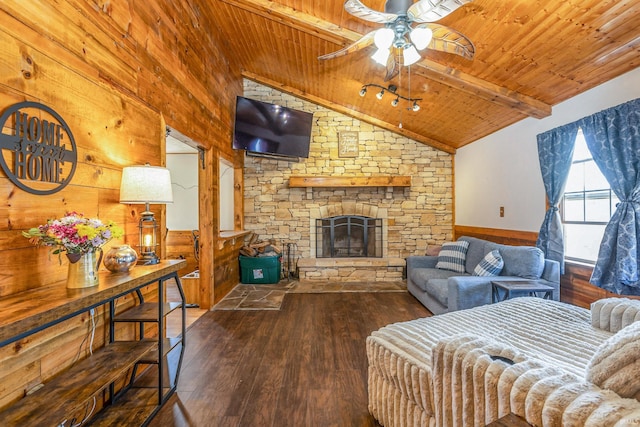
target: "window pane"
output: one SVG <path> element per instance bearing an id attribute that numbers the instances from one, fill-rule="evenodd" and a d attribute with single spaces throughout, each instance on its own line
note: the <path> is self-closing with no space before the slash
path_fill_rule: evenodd
<path id="1" fill-rule="evenodd" d="M 579 130 L 576 137 L 573 156 L 572 161 L 575 162 L 580 160 L 591 159 L 592 156 L 586 144 L 582 130 Z"/>
<path id="2" fill-rule="evenodd" d="M 610 188 L 610 186 L 605 177 L 604 177 L 594 161 L 590 161 L 583 164 L 584 168 L 585 184 L 585 190 L 597 190 L 606 189 Z"/>
<path id="3" fill-rule="evenodd" d="M 576 138 L 571 168 L 565 190 L 562 206 L 562 216 L 564 224 L 566 257 L 577 261 L 592 262 L 596 261 L 603 233 L 619 199 L 610 190 L 610 186 L 593 160 L 581 129 Z"/>
<path id="4" fill-rule="evenodd" d="M 569 195 L 565 194 L 564 200 L 563 211 L 563 217 L 564 221 L 584 221 L 584 204 L 583 193 L 579 193 L 576 195 Z"/>
<path id="5" fill-rule="evenodd" d="M 565 257 L 573 259 L 594 262 L 596 261 L 602 237 L 604 233 L 605 225 L 568 224 L 564 224 L 565 244 Z"/>
<path id="6" fill-rule="evenodd" d="M 609 191 L 601 191 L 595 192 L 586 193 L 585 214 L 585 221 L 598 222 L 608 222 L 611 216 L 610 209 Z"/>
<path id="7" fill-rule="evenodd" d="M 584 191 L 584 163 L 579 163 L 577 164 L 572 164 L 565 187 L 565 192 Z"/>

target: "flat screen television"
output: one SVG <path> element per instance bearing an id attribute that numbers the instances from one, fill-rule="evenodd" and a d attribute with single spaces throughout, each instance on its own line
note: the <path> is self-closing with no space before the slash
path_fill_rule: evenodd
<path id="1" fill-rule="evenodd" d="M 246 150 L 248 154 L 305 158 L 309 157 L 309 150 L 313 120 L 313 114 L 277 105 L 237 96 L 235 119 L 232 147 L 236 149 Z"/>

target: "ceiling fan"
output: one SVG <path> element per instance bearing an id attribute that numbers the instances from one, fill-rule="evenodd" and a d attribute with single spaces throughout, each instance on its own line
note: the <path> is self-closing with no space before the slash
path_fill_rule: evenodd
<path id="1" fill-rule="evenodd" d="M 378 48 L 372 57 L 377 62 L 387 67 L 386 82 L 399 73 L 399 65 L 407 66 L 415 63 L 421 59 L 419 51 L 426 48 L 459 55 L 467 59 L 473 59 L 475 48 L 473 44 L 467 37 L 455 30 L 443 25 L 432 23 L 455 11 L 461 6 L 473 0 L 421 0 L 415 3 L 411 0 L 386 0 L 384 12 L 373 10 L 366 6 L 359 0 L 345 0 L 344 9 L 353 16 L 372 22 L 384 24 L 384 27 L 368 33 L 352 44 L 335 52 L 319 56 L 319 60 L 328 60 L 354 52 L 374 44 Z M 413 23 L 419 23 L 414 28 Z"/>

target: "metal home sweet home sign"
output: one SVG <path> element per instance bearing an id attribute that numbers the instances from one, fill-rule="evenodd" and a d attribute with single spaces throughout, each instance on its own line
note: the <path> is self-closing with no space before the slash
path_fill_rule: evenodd
<path id="1" fill-rule="evenodd" d="M 44 195 L 55 193 L 63 189 L 70 181 L 74 174 L 77 163 L 77 151 L 75 141 L 70 129 L 62 117 L 49 107 L 35 102 L 22 102 L 10 106 L 0 117 L 0 165 L 7 176 L 16 186 L 31 194 Z"/>

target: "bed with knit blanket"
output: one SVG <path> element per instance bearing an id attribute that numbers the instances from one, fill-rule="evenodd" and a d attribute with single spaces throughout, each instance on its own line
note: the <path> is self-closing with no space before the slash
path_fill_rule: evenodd
<path id="1" fill-rule="evenodd" d="M 623 298 L 611 298 L 596 301 L 589 310 L 559 302 L 530 297 L 524 297 L 485 306 L 389 325 L 374 332 L 367 338 L 369 411 L 384 427 L 423 426 L 483 426 L 512 412 L 535 426 L 640 426 L 640 321 L 640 301 Z"/>

